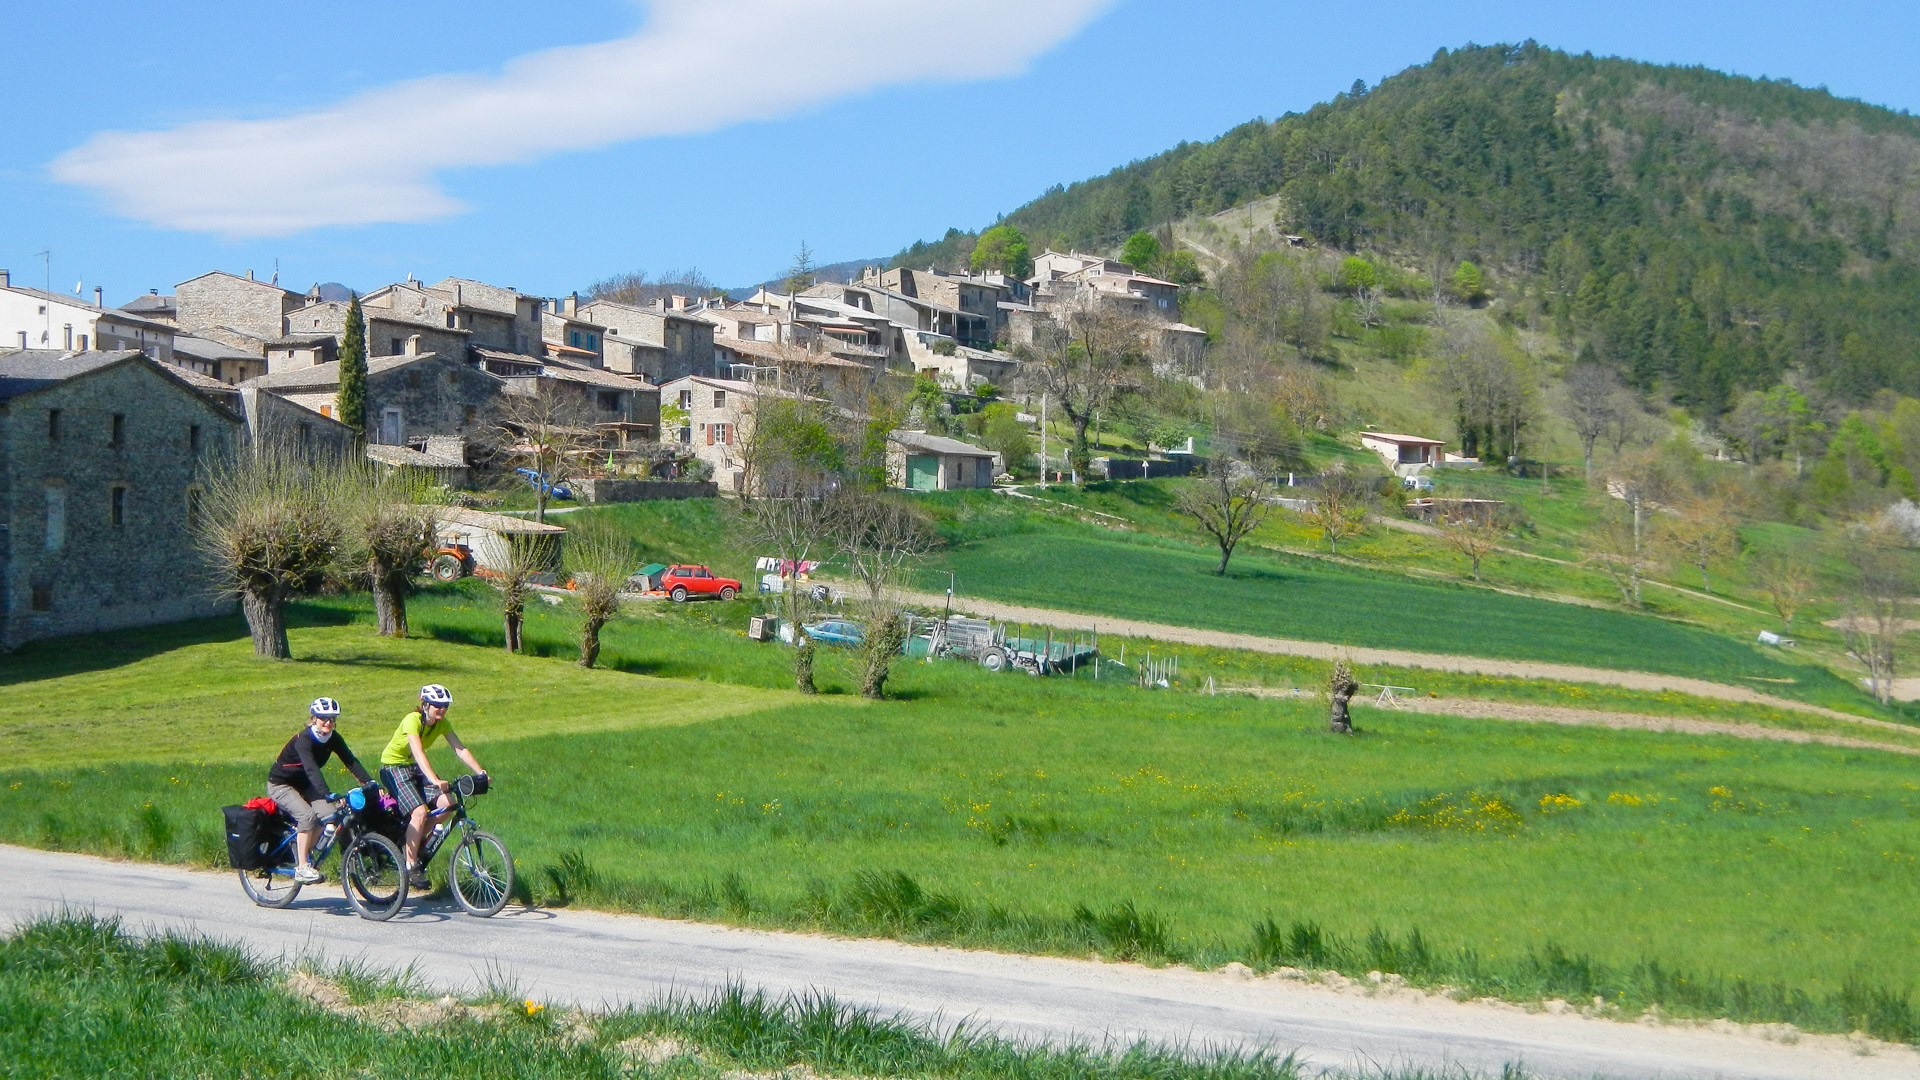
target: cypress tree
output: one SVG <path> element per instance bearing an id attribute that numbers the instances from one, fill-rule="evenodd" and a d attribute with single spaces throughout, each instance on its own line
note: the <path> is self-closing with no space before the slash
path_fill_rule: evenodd
<path id="1" fill-rule="evenodd" d="M 350 428 L 358 439 L 364 441 L 366 434 L 366 398 L 367 358 L 364 320 L 360 303 L 356 293 L 350 300 L 343 337 L 338 353 L 339 385 L 336 401 L 338 418 Z"/>

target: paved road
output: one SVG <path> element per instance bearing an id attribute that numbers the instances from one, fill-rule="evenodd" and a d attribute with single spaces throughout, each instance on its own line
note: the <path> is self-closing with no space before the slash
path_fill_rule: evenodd
<path id="1" fill-rule="evenodd" d="M 1518 1060 L 1537 1076 L 1566 1077 L 1877 1080 L 1920 1075 L 1920 1053 L 1899 1047 L 1860 1057 L 1837 1040 L 1804 1038 L 1789 1046 L 1742 1034 L 1634 1025 L 1432 1000 L 1378 999 L 1280 980 L 828 938 L 586 912 L 511 909 L 491 921 L 475 920 L 440 906 L 415 907 L 386 925 L 360 921 L 331 884 L 310 889 L 290 910 L 268 911 L 249 905 L 231 876 L 0 846 L 0 925 L 71 906 L 119 916 L 132 928 L 184 928 L 246 943 L 261 953 L 351 959 L 398 968 L 411 963 L 426 980 L 445 988 L 476 986 L 495 976 L 511 979 L 529 996 L 588 1007 L 652 1001 L 669 994 L 704 996 L 732 983 L 783 995 L 819 991 L 847 1003 L 915 1016 L 945 1027 L 964 1020 L 1014 1037 L 1060 1041 L 1147 1040 L 1193 1046 L 1266 1047 L 1299 1053 L 1314 1065 L 1354 1069 L 1390 1066 L 1450 1066 L 1498 1074 L 1502 1064 Z"/>

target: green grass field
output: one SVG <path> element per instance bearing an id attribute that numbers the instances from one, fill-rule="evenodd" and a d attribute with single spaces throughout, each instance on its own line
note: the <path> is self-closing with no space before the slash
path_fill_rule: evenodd
<path id="1" fill-rule="evenodd" d="M 290 664 L 251 661 L 237 622 L 200 624 L 198 638 L 168 649 L 158 632 L 34 647 L 0 661 L 9 706 L 0 727 L 0 841 L 203 864 L 220 860 L 216 807 L 259 793 L 267 758 L 297 723 L 301 702 L 325 691 L 344 700 L 343 735 L 371 753 L 422 681 L 445 680 L 456 690 L 455 724 L 502 782 L 475 813 L 512 844 L 531 898 L 777 926 L 812 927 L 1008 948 L 1215 964 L 1228 960 L 1387 969 L 1524 1000 L 1600 993 L 1631 1010 L 1653 1001 L 1686 1015 L 1730 1015 L 1914 1037 L 1904 996 L 1920 982 L 1920 944 L 1904 902 L 1920 882 L 1911 835 L 1920 798 L 1909 763 L 1888 754 L 1732 740 L 1369 713 L 1361 738 L 1328 737 L 1316 705 L 1143 692 L 1113 683 L 997 677 L 963 664 L 903 664 L 894 701 L 870 705 L 850 696 L 845 660 L 828 655 L 821 699 L 780 691 L 785 652 L 744 641 L 720 604 L 622 623 L 606 654 L 630 671 L 739 669 L 768 688 L 602 671 L 445 641 L 378 642 L 351 599 L 302 606 Z M 482 637 L 489 615 L 474 592 L 417 604 L 416 622 Z M 162 725 L 179 750 L 171 760 L 125 761 L 124 743 Z M 561 616 L 540 612 L 533 639 L 556 652 L 563 644 Z"/>
<path id="2" fill-rule="evenodd" d="M 932 1077 L 966 1080 L 1288 1080 L 1298 1074 L 1289 1062 L 1269 1056 L 1187 1053 L 1144 1045 L 1117 1054 L 1081 1047 L 1035 1049 L 972 1034 L 949 1038 L 914 1024 L 815 998 L 780 1001 L 735 990 L 706 1001 L 681 1001 L 647 1008 L 583 1014 L 523 998 L 504 985 L 470 1001 L 438 1002 L 439 992 L 398 974 L 351 967 L 317 970 L 261 960 L 220 941 L 172 934 L 140 939 L 112 922 L 73 916 L 31 922 L 0 941 L 0 1060 L 8 1077 L 417 1077 L 482 1075 L 499 1080 L 723 1080 L 745 1076 Z"/>

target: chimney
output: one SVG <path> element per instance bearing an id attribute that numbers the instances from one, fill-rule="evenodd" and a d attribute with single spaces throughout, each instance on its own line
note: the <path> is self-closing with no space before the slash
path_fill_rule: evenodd
<path id="1" fill-rule="evenodd" d="M 104 309 L 103 287 L 96 286 L 94 290 L 96 307 Z"/>
<path id="2" fill-rule="evenodd" d="M 579 299 L 577 291 L 572 293 L 565 299 L 563 308 L 564 314 L 571 317 L 577 314 Z"/>
<path id="3" fill-rule="evenodd" d="M 420 355 L 421 336 L 416 334 L 408 337 L 405 342 L 403 355 L 410 356 L 416 356 Z"/>
<path id="4" fill-rule="evenodd" d="M 246 271 L 246 278 L 249 282 L 255 280 L 254 272 L 251 268 Z"/>
<path id="5" fill-rule="evenodd" d="M 686 310 L 689 304 L 689 299 L 685 296 L 677 294 L 673 294 L 671 298 L 672 302 L 672 308 L 675 310 Z"/>
<path id="6" fill-rule="evenodd" d="M 0 287 L 5 287 L 10 286 L 10 271 L 4 269 L 0 269 Z"/>

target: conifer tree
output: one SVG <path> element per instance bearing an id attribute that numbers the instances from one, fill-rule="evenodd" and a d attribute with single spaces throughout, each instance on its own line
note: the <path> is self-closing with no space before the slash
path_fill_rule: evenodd
<path id="1" fill-rule="evenodd" d="M 365 324 L 359 298 L 355 295 L 350 299 L 343 338 L 338 352 L 339 386 L 336 401 L 338 418 L 352 430 L 356 437 L 364 441 L 366 434 L 366 408 L 367 357 Z"/>

